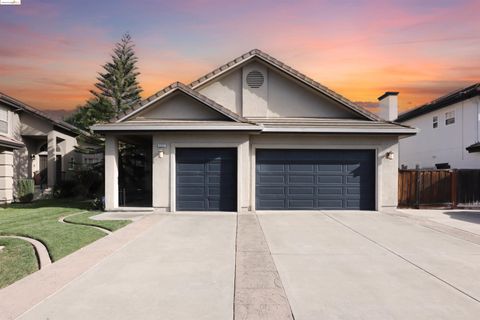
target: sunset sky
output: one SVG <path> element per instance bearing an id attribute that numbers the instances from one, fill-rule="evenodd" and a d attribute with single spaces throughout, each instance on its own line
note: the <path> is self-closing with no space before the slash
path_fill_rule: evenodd
<path id="1" fill-rule="evenodd" d="M 176 80 L 188 83 L 221 64 L 254 48 L 259 48 L 356 102 L 376 102 L 376 98 L 385 91 L 400 91 L 400 108 L 404 111 L 453 90 L 480 81 L 480 1 L 445 0 L 361 1 L 341 1 L 248 0 L 134 1 L 80 0 L 74 1 L 22 0 L 22 6 L 0 6 L 0 91 L 42 109 L 73 109 L 87 99 L 102 65 L 108 60 L 113 45 L 127 30 L 133 36 L 139 61 L 140 81 L 144 98 Z"/>

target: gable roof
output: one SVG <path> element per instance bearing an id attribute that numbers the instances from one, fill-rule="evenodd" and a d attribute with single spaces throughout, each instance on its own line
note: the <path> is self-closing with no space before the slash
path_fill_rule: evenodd
<path id="1" fill-rule="evenodd" d="M 201 86 L 223 74 L 246 63 L 246 62 L 256 58 L 291 76 L 316 91 L 321 93 L 360 115 L 374 121 L 381 120 L 377 115 L 355 104 L 346 98 L 291 67 L 267 54 L 258 49 L 254 49 L 217 68 L 189 84 L 189 85 L 193 90 Z"/>
<path id="2" fill-rule="evenodd" d="M 399 122 L 403 122 L 407 120 L 412 119 L 419 116 L 451 105 L 468 99 L 478 95 L 480 95 L 480 82 L 472 85 L 465 88 L 459 89 L 455 91 L 440 97 L 430 102 L 425 104 L 406 112 L 399 115 L 395 121 Z"/>
<path id="3" fill-rule="evenodd" d="M 116 122 L 121 122 L 126 120 L 130 118 L 134 115 L 146 109 L 153 104 L 158 101 L 170 95 L 175 92 L 179 91 L 184 93 L 203 104 L 207 106 L 229 118 L 236 122 L 248 123 L 249 121 L 239 115 L 224 107 L 212 100 L 182 83 L 176 82 L 161 90 L 144 100 L 134 106 L 130 109 L 126 110 L 120 115 L 115 118 Z"/>
<path id="4" fill-rule="evenodd" d="M 21 111 L 26 112 L 51 123 L 55 127 L 62 129 L 67 132 L 76 136 L 82 133 L 85 134 L 81 130 L 74 126 L 70 124 L 63 121 L 58 121 L 52 118 L 43 112 L 14 98 L 5 94 L 0 91 L 0 101 L 8 105 L 17 111 Z"/>

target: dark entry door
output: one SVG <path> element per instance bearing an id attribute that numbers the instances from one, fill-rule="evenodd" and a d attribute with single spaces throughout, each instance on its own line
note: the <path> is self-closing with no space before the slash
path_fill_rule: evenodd
<path id="1" fill-rule="evenodd" d="M 314 210 L 318 209 L 359 210 L 375 210 L 375 150 L 276 150 L 258 149 L 256 153 L 256 210 Z"/>
<path id="2" fill-rule="evenodd" d="M 234 148 L 176 148 L 176 210 L 181 211 L 237 211 L 237 150 Z"/>

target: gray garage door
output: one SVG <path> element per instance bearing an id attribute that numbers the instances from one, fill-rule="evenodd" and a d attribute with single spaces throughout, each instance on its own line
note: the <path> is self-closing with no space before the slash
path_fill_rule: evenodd
<path id="1" fill-rule="evenodd" d="M 375 210 L 375 154 L 373 150 L 277 150 L 257 149 L 256 156 L 256 210 L 305 210 L 326 209 Z"/>
<path id="2" fill-rule="evenodd" d="M 176 148 L 176 209 L 179 211 L 237 211 L 237 203 L 236 199 L 237 195 L 237 153 L 236 149 L 226 148 Z"/>

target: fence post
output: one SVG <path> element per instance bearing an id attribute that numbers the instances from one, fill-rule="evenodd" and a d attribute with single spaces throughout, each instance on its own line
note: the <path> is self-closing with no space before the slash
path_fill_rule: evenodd
<path id="1" fill-rule="evenodd" d="M 420 171 L 418 168 L 415 172 L 416 178 L 416 187 L 415 204 L 415 208 L 418 209 L 420 208 L 420 192 L 421 176 Z"/>
<path id="2" fill-rule="evenodd" d="M 454 169 L 451 173 L 451 195 L 452 209 L 453 209 L 457 208 L 458 202 L 457 196 L 458 180 L 458 171 Z"/>

